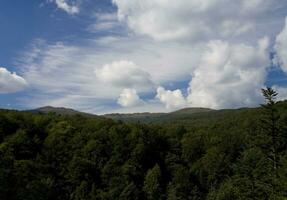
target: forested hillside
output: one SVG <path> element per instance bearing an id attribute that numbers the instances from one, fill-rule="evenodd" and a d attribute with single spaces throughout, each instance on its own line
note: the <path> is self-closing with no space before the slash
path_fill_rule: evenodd
<path id="1" fill-rule="evenodd" d="M 78 114 L 74 115 L 66 115 L 23 112 L 0 110 L 0 200 L 67 200 L 113 200 L 117 199 L 126 200 L 184 200 L 188 199 L 195 200 L 207 199 L 212 200 L 287 199 L 287 102 L 275 102 L 276 94 L 269 90 L 265 90 L 266 104 L 260 108 L 234 110 L 214 111 L 198 114 L 185 114 L 169 121 L 163 120 L 159 123 L 155 124 L 127 123 L 101 117 L 91 117 Z"/>
<path id="2" fill-rule="evenodd" d="M 103 116 L 109 118 L 116 120 L 120 120 L 126 122 L 137 122 L 153 124 L 157 123 L 175 121 L 173 120 L 193 117 L 197 117 L 200 115 L 208 113 L 208 115 L 211 111 L 215 111 L 215 110 L 204 108 L 187 108 L 168 113 L 142 113 L 122 114 L 107 114 Z"/>

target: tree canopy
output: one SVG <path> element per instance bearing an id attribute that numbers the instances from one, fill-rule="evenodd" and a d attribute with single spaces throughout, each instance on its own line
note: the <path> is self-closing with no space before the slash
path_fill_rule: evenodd
<path id="1" fill-rule="evenodd" d="M 4 110 L 0 110 L 0 199 L 19 200 L 98 200 L 112 200 L 116 199 L 127 200 L 184 200 L 189 199 L 194 200 L 207 199 L 214 200 L 283 199 L 287 197 L 287 102 L 276 102 L 276 92 L 271 89 L 265 89 L 263 93 L 267 101 L 261 108 L 251 109 L 225 110 L 211 114 L 188 116 L 156 124 L 126 123 L 101 117 L 83 116 L 79 114 L 74 115 L 42 114 Z"/>

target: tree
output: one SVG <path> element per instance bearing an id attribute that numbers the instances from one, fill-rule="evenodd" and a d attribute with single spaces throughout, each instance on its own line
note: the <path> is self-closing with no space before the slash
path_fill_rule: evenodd
<path id="1" fill-rule="evenodd" d="M 173 166 L 172 175 L 171 181 L 169 183 L 167 189 L 167 199 L 170 200 L 184 200 L 188 199 L 191 200 L 195 200 L 202 199 L 202 198 L 199 193 L 198 187 L 193 183 L 190 171 L 189 172 L 189 167 L 184 166 L 179 164 Z"/>
<path id="2" fill-rule="evenodd" d="M 88 183 L 86 181 L 82 181 L 80 185 L 76 188 L 74 193 L 71 195 L 71 199 L 78 200 L 83 200 L 88 199 L 89 193 Z"/>
<path id="3" fill-rule="evenodd" d="M 138 200 L 140 196 L 140 192 L 136 186 L 132 181 L 131 183 L 130 183 L 126 186 L 122 192 L 119 197 L 119 200 Z"/>
<path id="4" fill-rule="evenodd" d="M 264 115 L 262 121 L 262 127 L 264 131 L 270 139 L 267 141 L 267 145 L 266 146 L 268 150 L 268 154 L 270 161 L 271 159 L 273 169 L 272 170 L 272 195 L 274 200 L 276 196 L 275 191 L 276 184 L 276 180 L 278 176 L 278 159 L 279 137 L 279 116 L 275 104 L 276 106 L 276 98 L 278 94 L 276 91 L 271 88 L 267 87 L 266 89 L 262 89 L 262 93 L 264 97 L 266 102 L 262 106 L 264 110 Z"/>
<path id="5" fill-rule="evenodd" d="M 143 189 L 146 194 L 148 200 L 157 200 L 161 199 L 162 195 L 162 191 L 160 181 L 161 183 L 161 172 L 160 168 L 158 164 L 156 164 L 152 169 L 148 170 L 147 174 L 145 177 L 144 185 Z"/>

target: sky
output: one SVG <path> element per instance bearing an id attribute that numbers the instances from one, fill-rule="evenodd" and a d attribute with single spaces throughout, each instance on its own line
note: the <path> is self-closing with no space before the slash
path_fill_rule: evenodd
<path id="1" fill-rule="evenodd" d="M 248 107 L 258 106 L 262 101 L 261 88 L 268 86 L 276 89 L 279 93 L 278 100 L 287 99 L 287 0 L 281 0 L 156 0 L 22 0 L 0 0 L 0 108 L 25 110 L 45 106 L 65 107 L 96 114 L 142 112 L 168 112 L 186 107 L 204 107 L 216 109 Z"/>

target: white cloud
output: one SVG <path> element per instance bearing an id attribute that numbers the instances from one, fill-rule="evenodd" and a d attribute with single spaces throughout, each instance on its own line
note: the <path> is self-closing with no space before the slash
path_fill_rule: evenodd
<path id="1" fill-rule="evenodd" d="M 276 86 L 271 87 L 278 93 L 277 100 L 281 101 L 286 100 L 287 100 L 287 87 L 283 87 L 275 85 Z"/>
<path id="2" fill-rule="evenodd" d="M 52 43 L 42 40 L 35 40 L 31 47 L 18 60 L 17 67 L 22 69 L 24 78 L 30 83 L 30 87 L 34 92 L 28 100 L 24 99 L 23 103 L 31 108 L 47 105 L 52 105 L 71 107 L 81 110 L 99 113 L 110 112 L 118 108 L 111 106 L 114 101 L 115 104 L 118 97 L 124 88 L 134 88 L 139 93 L 145 96 L 148 93 L 155 93 L 155 85 L 167 85 L 175 81 L 188 81 L 190 78 L 190 72 L 195 68 L 200 57 L 202 47 L 185 45 L 160 43 L 136 37 L 131 37 L 107 36 L 102 38 L 98 38 L 91 40 L 79 40 L 80 45 L 70 45 L 62 42 Z M 156 106 L 145 105 L 140 107 L 134 108 L 138 112 L 140 108 L 147 111 L 165 109 L 157 104 Z M 132 111 L 132 109 L 121 109 L 120 111 Z M 77 102 L 74 97 L 82 99 Z M 149 100 L 146 104 L 150 104 Z"/>
<path id="3" fill-rule="evenodd" d="M 79 8 L 76 4 L 76 2 L 69 2 L 69 0 L 50 0 L 50 2 L 54 2 L 57 6 L 58 8 L 63 10 L 69 14 L 74 15 L 74 14 L 78 14 L 79 12 Z"/>
<path id="4" fill-rule="evenodd" d="M 17 92 L 22 90 L 27 86 L 27 82 L 23 78 L 19 76 L 16 73 L 12 72 L 14 73 L 9 72 L 6 68 L 0 67 L 0 93 L 10 93 Z"/>
<path id="5" fill-rule="evenodd" d="M 164 0 L 135 0 L 131 1 L 125 0 L 113 0 L 113 2 L 118 8 L 118 16 L 120 20 L 126 22 L 131 29 L 137 33 L 147 35 L 159 41 L 176 40 L 198 40 L 203 41 L 207 39 L 219 39 L 219 37 L 234 36 L 250 34 L 253 31 L 258 29 L 257 35 L 262 36 L 262 27 L 260 21 L 267 23 L 271 19 L 269 14 L 276 12 L 275 8 L 278 4 L 278 0 L 205 0 L 180 0 L 176 1 Z M 287 5 L 285 0 L 279 0 L 281 6 Z M 265 33 L 271 31 L 266 27 L 264 27 Z"/>
<path id="6" fill-rule="evenodd" d="M 117 103 L 123 107 L 133 107 L 139 105 L 141 103 L 143 103 L 139 96 L 138 95 L 136 90 L 135 89 L 131 89 L 127 88 L 129 89 L 124 89 L 120 95 L 118 99 Z"/>
<path id="7" fill-rule="evenodd" d="M 261 99 L 260 89 L 264 84 L 266 76 L 266 69 L 269 63 L 268 47 L 269 43 L 267 37 L 258 42 L 258 47 L 254 47 L 242 44 L 231 44 L 221 41 L 212 41 L 207 45 L 208 47 L 207 51 L 203 54 L 199 67 L 194 72 L 190 84 L 188 100 L 191 105 L 196 106 L 214 108 L 228 108 L 257 105 Z"/>
<path id="8" fill-rule="evenodd" d="M 24 78 L 30 83 L 30 87 L 34 92 L 22 102 L 31 108 L 48 105 L 71 107 L 81 110 L 99 113 L 110 112 L 118 109 L 110 105 L 116 104 L 117 99 L 124 88 L 134 88 L 141 94 L 154 93 L 155 85 L 162 84 L 168 84 L 173 81 L 189 79 L 189 73 L 196 64 L 200 50 L 194 47 L 184 46 L 176 44 L 164 44 L 151 42 L 150 40 L 127 37 L 107 36 L 103 38 L 98 38 L 93 40 L 81 41 L 81 45 L 70 45 L 62 42 L 52 43 L 42 40 L 36 40 L 31 46 L 29 51 L 26 51 L 22 57 L 18 59 L 17 67 L 22 69 Z M 158 106 L 140 106 L 144 110 L 151 111 L 151 107 L 157 110 L 164 108 L 157 105 Z M 121 109 L 122 112 L 132 109 Z M 138 105 L 135 110 L 140 108 Z"/>
<path id="9" fill-rule="evenodd" d="M 232 20 L 226 20 L 224 21 L 223 21 L 220 28 L 221 28 L 221 32 L 222 36 L 228 37 L 229 36 L 238 36 L 245 33 L 252 31 L 254 28 L 254 26 L 250 23 L 241 24 L 240 22 Z"/>
<path id="10" fill-rule="evenodd" d="M 185 106 L 224 107 L 250 106 L 259 102 L 260 94 L 260 89 L 266 81 L 266 68 L 268 64 L 268 55 L 266 51 L 267 42 L 262 42 L 257 46 L 257 41 L 265 35 L 272 39 L 281 31 L 287 4 L 287 0 L 180 0 L 176 1 L 164 0 L 112 0 L 118 8 L 117 16 L 113 13 L 99 13 L 91 17 L 91 23 L 86 30 L 90 32 L 105 32 L 100 34 L 89 34 L 89 39 L 85 38 L 79 39 L 72 45 L 63 42 L 53 43 L 41 41 L 36 43 L 24 57 L 17 67 L 23 69 L 23 77 L 29 82 L 32 89 L 39 94 L 29 99 L 29 105 L 58 105 L 77 108 L 86 111 L 101 113 L 117 111 L 121 112 L 146 111 L 166 111 L 172 108 Z M 145 103 L 130 107 L 119 107 L 116 103 L 124 88 L 134 88 L 142 97 Z M 179 88 L 185 87 L 189 91 L 187 100 L 182 94 L 180 90 L 170 91 L 162 88 L 157 100 L 145 98 L 155 93 L 155 85 L 160 85 L 166 88 L 173 84 L 180 84 Z M 70 1 L 60 1 L 66 2 L 68 6 L 78 6 Z M 283 36 L 278 41 L 282 44 Z"/>
<path id="11" fill-rule="evenodd" d="M 93 24 L 88 27 L 88 31 L 90 32 L 94 32 L 95 33 L 100 31 L 104 31 L 111 30 L 118 26 L 118 23 L 116 23 L 112 21 L 104 21 L 106 22 L 101 22 Z"/>
<path id="12" fill-rule="evenodd" d="M 123 28 L 121 24 L 118 22 L 117 15 L 116 13 L 96 13 L 94 17 L 95 19 L 95 23 L 90 24 L 87 29 L 89 32 L 94 33 L 105 31 L 118 31 Z"/>
<path id="13" fill-rule="evenodd" d="M 277 53 L 276 61 L 281 67 L 284 72 L 287 73 L 287 18 L 286 16 L 285 25 L 285 26 L 282 31 L 277 37 L 276 40 L 275 49 Z"/>
<path id="14" fill-rule="evenodd" d="M 104 65 L 101 69 L 96 69 L 95 71 L 97 78 L 105 83 L 113 85 L 115 87 L 131 87 L 144 88 L 148 88 L 152 86 L 153 84 L 150 75 L 134 63 L 131 61 L 121 60 L 123 61 L 116 61 L 110 64 L 108 64 Z"/>
<path id="15" fill-rule="evenodd" d="M 186 102 L 186 101 L 180 90 L 176 90 L 172 91 L 170 90 L 166 90 L 162 87 L 158 87 L 157 92 L 156 98 L 160 100 L 160 102 L 164 103 L 166 107 L 166 109 L 176 109 L 185 107 L 187 105 Z"/>

